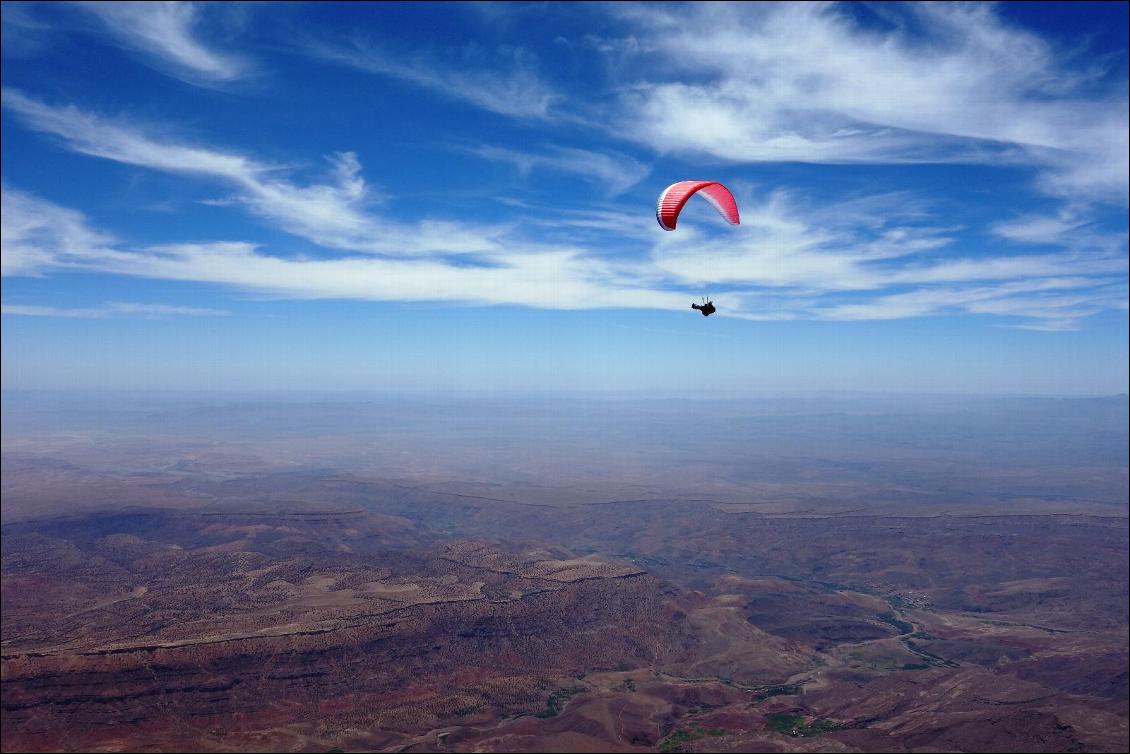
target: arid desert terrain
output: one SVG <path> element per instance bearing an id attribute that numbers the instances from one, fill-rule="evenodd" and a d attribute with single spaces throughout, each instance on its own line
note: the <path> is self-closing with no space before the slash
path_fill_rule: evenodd
<path id="1" fill-rule="evenodd" d="M 759 417 L 762 427 L 784 427 L 771 439 L 707 437 L 698 451 L 683 442 L 682 418 L 636 407 L 620 417 L 616 439 L 600 417 L 540 416 L 544 431 L 517 437 L 499 416 L 497 430 L 466 413 L 448 437 L 398 427 L 386 408 L 381 429 L 315 437 L 274 427 L 250 429 L 251 417 L 207 439 L 189 415 L 176 430 L 155 431 L 172 410 L 95 427 L 81 417 L 37 433 L 9 426 L 3 455 L 3 745 L 5 750 L 744 751 L 1119 751 L 1128 737 L 1126 440 L 1115 423 L 1046 420 L 1062 437 L 1096 428 L 1111 451 L 1010 444 L 965 415 L 932 420 L 968 437 L 884 448 L 907 421 L 904 409 L 819 419 Z M 1099 411 L 1125 414 L 1125 399 Z M 248 415 L 277 419 L 279 408 Z M 1015 422 L 1034 421 L 1014 406 Z"/>

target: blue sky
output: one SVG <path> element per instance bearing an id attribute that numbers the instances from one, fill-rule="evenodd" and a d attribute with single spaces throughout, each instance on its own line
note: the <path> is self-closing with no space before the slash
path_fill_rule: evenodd
<path id="1" fill-rule="evenodd" d="M 384 390 L 598 390 L 712 394 L 808 390 L 1099 393 L 1127 390 L 1127 3 L 887 4 L 375 4 L 7 3 L 3 3 L 3 387 Z M 665 233 L 654 220 L 654 199 L 666 185 L 688 178 L 723 180 L 737 195 L 743 224 L 729 227 L 704 200 L 689 202 L 676 232 Z M 704 293 L 716 300 L 719 314 L 705 321 L 688 307 Z"/>

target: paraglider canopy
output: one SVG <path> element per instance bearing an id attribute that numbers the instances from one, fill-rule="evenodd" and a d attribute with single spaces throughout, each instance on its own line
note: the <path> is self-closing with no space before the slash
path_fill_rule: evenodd
<path id="1" fill-rule="evenodd" d="M 734 225 L 741 223 L 736 202 L 732 194 L 723 184 L 712 181 L 699 181 L 687 180 L 675 183 L 668 187 L 659 195 L 656 212 L 657 221 L 664 230 L 671 231 L 675 230 L 679 215 L 687 201 L 698 192 L 713 205 L 727 222 Z"/>
<path id="2" fill-rule="evenodd" d="M 679 215 L 687 202 L 694 194 L 699 193 L 713 205 L 727 222 L 733 225 L 741 224 L 736 201 L 730 191 L 723 184 L 713 181 L 700 181 L 688 180 L 678 182 L 669 186 L 659 195 L 656 211 L 656 218 L 660 226 L 667 231 L 675 231 Z M 706 318 L 717 310 L 712 301 L 708 301 L 704 298 L 702 304 L 692 304 L 691 308 L 698 311 Z"/>

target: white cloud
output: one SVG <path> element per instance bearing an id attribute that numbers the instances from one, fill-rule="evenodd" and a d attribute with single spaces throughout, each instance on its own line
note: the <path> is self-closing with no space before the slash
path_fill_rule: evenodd
<path id="1" fill-rule="evenodd" d="M 488 111 L 517 118 L 544 119 L 550 117 L 552 107 L 561 99 L 533 71 L 531 62 L 519 49 L 504 70 L 460 62 L 444 65 L 419 55 L 397 55 L 383 50 L 358 36 L 345 46 L 316 42 L 309 43 L 303 48 L 307 53 L 321 60 L 412 83 L 451 98 L 464 101 Z"/>
<path id="2" fill-rule="evenodd" d="M 283 176 L 283 170 L 241 154 L 185 144 L 168 137 L 157 136 L 85 112 L 71 106 L 53 108 L 16 90 L 4 89 L 2 103 L 34 129 L 60 137 L 73 151 L 109 160 L 172 173 L 192 174 L 222 181 L 236 189 L 235 200 L 256 215 L 287 232 L 331 248 L 391 255 L 489 253 L 503 249 L 499 237 L 503 229 L 448 222 L 427 221 L 409 226 L 382 219 L 366 211 L 370 196 L 355 154 L 341 153 L 330 156 L 330 181 L 301 186 Z"/>
<path id="3" fill-rule="evenodd" d="M 221 284 L 246 292 L 282 297 L 506 304 L 555 309 L 627 308 L 680 310 L 702 290 L 702 283 L 672 282 L 670 270 L 645 262 L 608 262 L 579 247 L 527 251 L 517 247 L 487 257 L 483 265 L 464 265 L 440 258 L 383 258 L 348 256 L 325 259 L 275 257 L 253 244 L 230 242 L 129 247 L 89 228 L 83 215 L 5 186 L 3 199 L 5 230 L 0 254 L 7 274 L 22 275 L 61 270 L 84 270 L 149 278 Z M 912 272 L 872 271 L 868 263 L 921 253 L 922 238 L 908 231 L 892 242 L 889 230 L 880 229 L 877 241 L 861 244 L 855 252 L 841 251 L 834 257 L 849 286 L 834 276 L 817 248 L 799 247 L 800 261 L 780 257 L 773 262 L 784 269 L 765 273 L 761 289 L 732 287 L 715 295 L 722 315 L 761 320 L 813 319 L 868 320 L 926 316 L 953 311 L 1023 320 L 1016 325 L 1048 330 L 1075 328 L 1081 319 L 1104 310 L 1126 309 L 1126 261 L 1088 268 L 1057 262 L 1053 254 L 1021 259 L 1015 266 L 1002 265 L 999 260 L 970 260 L 959 272 L 941 263 Z M 773 217 L 775 199 L 762 208 L 762 229 L 778 225 L 786 235 L 793 230 L 790 217 Z M 70 316 L 100 316 L 103 310 L 78 310 Z M 25 309 L 14 313 L 47 315 L 55 311 Z M 918 288 L 890 294 L 892 288 L 911 283 Z M 848 289 L 855 300 L 836 301 Z M 187 313 L 138 310 L 136 314 Z M 131 313 L 123 308 L 104 315 Z"/>
<path id="4" fill-rule="evenodd" d="M 487 160 L 512 164 L 524 175 L 542 169 L 575 174 L 593 184 L 603 193 L 609 195 L 618 195 L 640 182 L 649 174 L 650 168 L 642 163 L 625 155 L 613 152 L 599 152 L 575 148 L 553 147 L 543 154 L 494 146 L 478 146 L 466 150 Z"/>
<path id="5" fill-rule="evenodd" d="M 680 285 L 732 289 L 715 297 L 737 316 L 761 320 L 789 319 L 876 320 L 928 316 L 954 312 L 1026 319 L 1025 326 L 1042 329 L 1075 329 L 1083 318 L 1102 311 L 1123 308 L 1128 270 L 1124 238 L 1099 235 L 1085 243 L 1068 223 L 995 228 L 996 234 L 1011 241 L 1058 246 L 1044 253 L 953 255 L 957 230 L 926 225 L 917 209 L 900 217 L 898 194 L 815 208 L 801 207 L 792 195 L 778 190 L 759 202 L 749 196 L 742 201 L 742 224 L 719 234 L 705 234 L 690 223 L 662 237 L 653 250 L 653 263 Z M 1073 289 L 1071 296 L 1048 294 L 1059 289 Z"/>
<path id="6" fill-rule="evenodd" d="M 1126 248 L 1127 236 L 1126 231 L 1116 232 L 1101 229 L 1088 211 L 1069 205 L 1056 213 L 1048 215 L 1031 214 L 994 224 L 990 229 L 993 234 L 1015 244 L 1062 247 L 1083 254 L 1103 254 L 1116 256 Z"/>
<path id="7" fill-rule="evenodd" d="M 196 307 L 120 302 L 111 302 L 98 307 L 74 308 L 64 308 L 35 305 L 13 305 L 5 304 L 0 307 L 0 313 L 11 315 L 71 318 L 101 318 L 127 316 L 137 316 L 147 318 L 170 316 L 221 316 L 229 313 L 223 310 Z"/>
<path id="8" fill-rule="evenodd" d="M 0 195 L 0 270 L 3 276 L 39 275 L 53 267 L 104 258 L 115 253 L 113 249 L 114 240 L 111 236 L 89 229 L 81 212 L 67 209 L 14 189 L 4 184 Z"/>
<path id="9" fill-rule="evenodd" d="M 653 214 L 609 208 L 577 208 L 540 204 L 535 205 L 503 197 L 498 202 L 526 211 L 522 222 L 531 226 L 536 226 L 544 237 L 556 237 L 561 236 L 590 242 L 594 244 L 607 243 L 610 238 L 616 239 L 619 245 L 627 246 L 626 240 L 649 245 L 657 239 L 657 228 Z"/>
<path id="10" fill-rule="evenodd" d="M 798 161 L 820 163 L 955 161 L 1035 165 L 1041 169 L 1040 186 L 1058 195 L 1126 202 L 1128 175 L 1128 120 L 1125 81 L 1105 96 L 1083 97 L 1074 93 L 1090 80 L 1057 64 L 1057 53 L 1043 39 L 1004 22 L 992 6 L 966 3 L 904 4 L 877 11 L 895 16 L 892 29 L 866 28 L 853 18 L 854 9 L 826 3 L 702 3 L 672 7 L 616 4 L 612 10 L 633 25 L 632 45 L 623 45 L 614 65 L 625 77 L 623 55 L 637 61 L 612 128 L 664 153 L 698 153 L 730 161 Z"/>
<path id="11" fill-rule="evenodd" d="M 647 213 L 629 214 L 616 209 L 531 208 L 529 224 L 498 225 L 430 219 L 412 223 L 390 220 L 375 205 L 354 153 L 331 155 L 327 179 L 307 184 L 296 183 L 286 170 L 241 153 L 194 145 L 67 107 L 53 107 L 14 90 L 4 90 L 4 105 L 32 128 L 57 137 L 71 150 L 108 160 L 220 182 L 235 192 L 229 201 L 273 226 L 319 245 L 331 255 L 282 258 L 246 243 L 211 243 L 132 247 L 89 227 L 83 215 L 4 186 L 3 274 L 41 274 L 59 269 L 79 269 L 154 278 L 208 282 L 268 295 L 517 305 L 563 309 L 608 307 L 684 309 L 687 298 L 713 291 L 722 315 L 761 319 L 876 319 L 923 316 L 949 311 L 1012 317 L 1043 328 L 1075 326 L 1082 317 L 1119 306 L 1109 293 L 1112 286 L 1125 288 L 1127 269 L 1125 234 L 1101 233 L 1089 224 L 1084 204 L 1050 216 L 1025 216 L 991 227 L 996 246 L 953 253 L 961 229 L 937 225 L 923 202 L 901 193 L 880 194 L 815 208 L 782 189 L 761 197 L 738 185 L 743 224 L 717 233 L 694 220 L 695 212 L 713 213 L 706 203 L 691 203 L 678 233 L 663 233 Z M 540 168 L 583 171 L 584 152 L 565 150 L 528 153 L 510 150 L 492 156 Z M 1080 301 L 1051 296 L 1046 290 L 1065 287 L 1070 280 Z M 1043 252 L 1000 253 L 1013 244 L 1053 247 Z M 600 164 L 589 171 L 593 180 L 621 169 Z M 635 258 L 620 253 L 625 247 L 640 252 Z"/>
<path id="12" fill-rule="evenodd" d="M 1085 227 L 1086 223 L 1062 217 L 1051 217 L 1037 215 L 995 224 L 992 229 L 995 234 L 1003 238 L 1021 243 L 1045 245 L 1060 245 L 1067 238 L 1078 233 L 1079 230 Z"/>
<path id="13" fill-rule="evenodd" d="M 957 312 L 1024 318 L 1025 322 L 1009 325 L 1024 329 L 1058 331 L 1077 329 L 1082 319 L 1105 310 L 1118 309 L 1127 296 L 1125 282 L 1095 286 L 1095 279 L 1067 277 L 1019 281 L 986 286 L 941 286 L 884 296 L 862 303 L 851 303 L 813 309 L 813 314 L 820 318 L 835 320 L 877 320 L 906 318 Z"/>
<path id="14" fill-rule="evenodd" d="M 24 3 L 5 2 L 0 17 L 0 46 L 5 57 L 26 58 L 34 57 L 49 47 L 48 38 L 52 30 L 50 25 L 43 22 L 36 15 L 32 6 Z"/>
<path id="15" fill-rule="evenodd" d="M 291 297 L 413 301 L 447 301 L 482 304 L 514 304 L 539 308 L 573 309 L 604 308 L 665 308 L 684 305 L 685 294 L 612 284 L 601 264 L 575 251 L 529 254 L 511 254 L 494 258 L 492 266 L 460 266 L 445 261 L 360 258 L 312 259 L 282 259 L 266 255 L 250 244 L 182 245 L 147 248 L 126 266 L 111 265 L 112 271 L 149 277 L 221 283 L 268 294 Z"/>
<path id="16" fill-rule="evenodd" d="M 920 224 L 897 224 L 897 211 L 883 212 L 873 203 L 871 217 L 860 217 L 858 203 L 850 203 L 842 210 L 835 204 L 814 211 L 795 206 L 788 192 L 776 191 L 761 203 L 750 197 L 742 202 L 742 223 L 721 235 L 705 236 L 695 227 L 681 225 L 678 233 L 664 234 L 653 253 L 655 264 L 685 284 L 699 285 L 711 283 L 750 284 L 765 287 L 791 287 L 807 291 L 879 290 L 890 286 L 979 281 L 1032 279 L 1068 275 L 1125 276 L 1127 263 L 1123 244 L 1113 243 L 1103 250 L 993 256 L 940 257 L 935 253 L 954 243 L 946 229 Z M 899 201 L 896 194 L 887 201 Z"/>
<path id="17" fill-rule="evenodd" d="M 137 129 L 115 123 L 72 106 L 53 107 L 27 96 L 18 90 L 5 88 L 3 92 L 3 105 L 16 113 L 32 128 L 61 138 L 68 147 L 77 152 L 114 161 L 171 172 L 192 173 L 223 178 L 237 184 L 250 185 L 269 171 L 269 166 L 257 163 L 241 155 L 175 143 L 167 138 L 147 136 Z"/>
<path id="18" fill-rule="evenodd" d="M 248 75 L 250 65 L 239 55 L 212 49 L 195 35 L 202 10 L 209 5 L 186 2 L 161 2 L 154 0 L 135 2 L 84 2 L 75 4 L 98 18 L 109 32 L 125 45 L 143 51 L 184 79 L 193 83 L 214 83 L 230 81 Z"/>
<path id="19" fill-rule="evenodd" d="M 511 304 L 543 308 L 683 308 L 686 293 L 642 287 L 637 279 L 622 279 L 611 265 L 585 255 L 582 249 L 514 249 L 488 256 L 484 265 L 468 266 L 441 259 L 397 259 L 349 256 L 327 259 L 281 258 L 265 254 L 254 244 L 227 242 L 165 245 L 129 248 L 106 235 L 90 231 L 82 214 L 5 186 L 3 192 L 5 230 L 0 247 L 6 275 L 42 274 L 60 270 L 85 270 L 150 278 L 223 284 L 254 293 L 295 298 L 326 298 L 411 301 L 446 301 L 481 304 Z M 9 226 L 22 232 L 7 233 Z"/>

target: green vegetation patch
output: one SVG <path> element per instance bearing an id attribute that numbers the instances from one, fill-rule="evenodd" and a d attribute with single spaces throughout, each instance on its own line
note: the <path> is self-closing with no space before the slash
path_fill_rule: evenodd
<path id="1" fill-rule="evenodd" d="M 869 648 L 853 650 L 841 653 L 844 659 L 852 668 L 859 671 L 884 673 L 894 671 L 924 669 L 931 666 L 927 664 L 921 664 L 923 660 L 922 656 L 909 653 L 905 646 L 894 647 L 888 646 L 877 646 Z"/>
<path id="2" fill-rule="evenodd" d="M 674 752 L 678 751 L 683 743 L 692 740 L 692 736 L 688 731 L 682 730 L 677 730 L 671 734 L 659 744 L 659 752 Z"/>
<path id="3" fill-rule="evenodd" d="M 816 581 L 809 582 L 820 586 L 822 590 L 828 593 L 841 592 L 843 591 L 878 596 L 879 592 L 868 586 L 848 584 L 844 584 L 836 582 Z M 786 577 L 781 577 L 789 580 L 805 583 L 805 579 L 793 579 Z"/>
<path id="4" fill-rule="evenodd" d="M 467 706 L 456 708 L 451 711 L 451 715 L 458 717 L 470 715 L 478 712 L 480 709 L 479 705 L 467 705 Z"/>
<path id="5" fill-rule="evenodd" d="M 901 620 L 893 612 L 885 612 L 877 615 L 877 618 L 881 621 L 896 628 L 900 634 L 911 634 L 916 629 L 911 623 Z"/>
<path id="6" fill-rule="evenodd" d="M 769 727 L 775 731 L 788 734 L 795 729 L 799 729 L 804 723 L 804 718 L 802 715 L 787 713 L 770 713 L 766 717 Z"/>
<path id="7" fill-rule="evenodd" d="M 658 748 L 660 752 L 675 752 L 680 751 L 682 744 L 709 736 L 716 737 L 726 735 L 728 731 L 721 728 L 706 728 L 694 724 L 688 731 L 684 729 L 676 730 L 660 743 Z"/>
<path id="8" fill-rule="evenodd" d="M 801 693 L 802 686 L 794 684 L 784 684 L 765 687 L 756 693 L 756 699 L 760 701 L 766 699 L 777 696 L 788 695 L 796 695 Z"/>
<path id="9" fill-rule="evenodd" d="M 948 667 L 952 668 L 959 667 L 958 663 L 952 661 L 929 652 L 913 642 L 904 638 L 903 643 L 909 650 L 922 657 L 930 664 L 934 666 Z"/>
<path id="10" fill-rule="evenodd" d="M 801 730 L 801 736 L 813 736 L 840 729 L 842 726 L 825 719 L 818 719 L 804 726 Z"/>
<path id="11" fill-rule="evenodd" d="M 835 730 L 840 729 L 840 725 L 824 719 L 817 719 L 810 723 L 806 723 L 803 715 L 791 713 L 772 713 L 765 716 L 770 728 L 780 733 L 804 737 L 811 737 Z"/>
<path id="12" fill-rule="evenodd" d="M 1073 633 L 1070 631 L 1052 628 L 1035 624 L 1007 622 L 1005 621 L 983 620 L 979 622 L 989 625 L 1000 627 L 1027 627 L 1053 634 L 1062 633 Z"/>
<path id="13" fill-rule="evenodd" d="M 535 716 L 539 718 L 549 718 L 557 716 L 560 713 L 568 699 L 576 695 L 587 691 L 587 687 L 583 686 L 572 686 L 574 687 L 562 688 L 552 693 L 547 700 L 545 709 L 536 713 Z"/>

